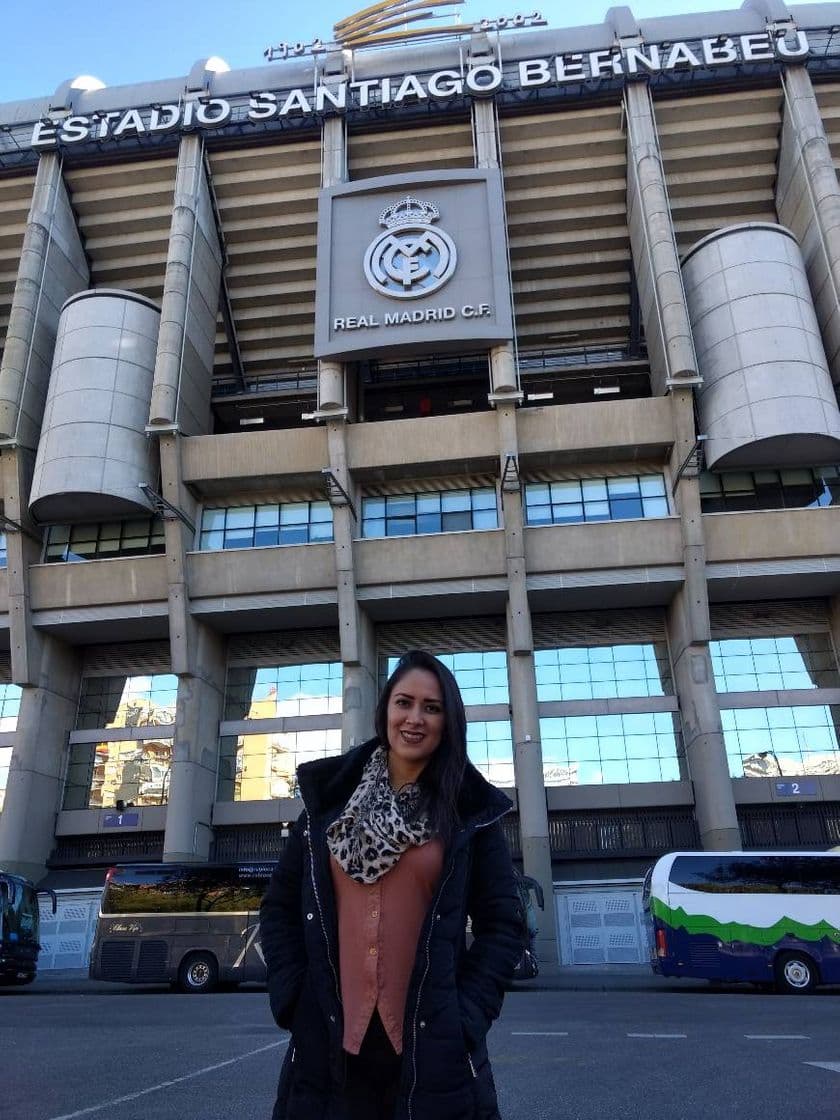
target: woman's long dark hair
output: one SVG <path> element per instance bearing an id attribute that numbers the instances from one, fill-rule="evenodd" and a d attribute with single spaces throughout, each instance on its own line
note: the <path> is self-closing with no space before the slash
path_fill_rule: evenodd
<path id="1" fill-rule="evenodd" d="M 466 735 L 466 716 L 460 690 L 452 672 L 434 656 L 423 650 L 410 650 L 403 655 L 386 683 L 378 700 L 375 716 L 375 730 L 380 743 L 388 750 L 387 719 L 389 699 L 396 685 L 411 670 L 419 669 L 434 674 L 440 687 L 444 714 L 444 727 L 439 747 L 431 757 L 418 780 L 421 796 L 417 811 L 428 813 L 433 831 L 446 842 L 450 839 L 458 821 L 457 800 L 467 762 Z"/>

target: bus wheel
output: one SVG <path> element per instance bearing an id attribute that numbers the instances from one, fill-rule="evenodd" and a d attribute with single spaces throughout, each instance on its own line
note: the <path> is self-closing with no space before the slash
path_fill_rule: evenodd
<path id="1" fill-rule="evenodd" d="M 784 952 L 777 957 L 775 963 L 776 987 L 780 993 L 791 994 L 800 994 L 810 992 L 815 986 L 817 982 L 817 972 L 815 964 L 807 954 L 796 952 Z"/>
<path id="2" fill-rule="evenodd" d="M 180 988 L 183 992 L 192 994 L 205 993 L 214 990 L 217 984 L 218 972 L 217 962 L 211 953 L 195 952 L 186 957 L 180 966 L 178 982 Z"/>

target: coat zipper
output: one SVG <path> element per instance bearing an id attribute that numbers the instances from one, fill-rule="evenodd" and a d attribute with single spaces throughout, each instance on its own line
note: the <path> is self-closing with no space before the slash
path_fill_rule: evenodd
<path id="1" fill-rule="evenodd" d="M 314 853 L 311 834 L 311 816 L 307 809 L 307 826 L 305 831 L 309 848 L 310 862 L 310 875 L 319 915 L 319 920 L 324 938 L 327 958 L 333 977 L 336 997 L 341 1006 L 341 997 L 337 973 L 333 961 L 320 896 L 317 885 L 314 867 Z"/>
<path id="2" fill-rule="evenodd" d="M 440 887 L 433 906 L 425 947 L 426 965 L 418 987 L 412 1026 L 412 1062 L 413 1076 L 412 1085 L 407 1098 L 407 1112 L 409 1120 L 413 1120 L 413 1097 L 417 1082 L 417 1067 L 416 1058 L 419 1009 L 423 989 L 430 967 L 430 944 L 436 918 L 436 912 L 446 885 L 451 877 L 455 866 L 455 855 L 454 853 L 447 874 Z M 508 810 L 506 809 L 492 819 L 475 826 L 473 833 L 484 827 L 488 827 L 503 817 Z M 467 1057 L 473 1077 L 477 1076 L 471 1057 L 467 1052 Z"/>

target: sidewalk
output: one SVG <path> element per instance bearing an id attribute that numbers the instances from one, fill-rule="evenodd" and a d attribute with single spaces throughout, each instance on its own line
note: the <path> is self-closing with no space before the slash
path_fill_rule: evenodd
<path id="1" fill-rule="evenodd" d="M 514 991 L 676 991 L 708 986 L 705 980 L 662 978 L 653 974 L 647 965 L 615 965 L 604 968 L 581 968 L 559 967 L 553 975 L 542 974 L 534 980 L 515 985 Z M 94 994 L 124 994 L 142 991 L 165 991 L 162 985 L 132 985 L 89 980 L 86 970 L 47 970 L 39 973 L 33 984 L 24 987 L 5 990 L 4 994 L 11 992 L 42 995 L 71 994 L 77 995 Z M 256 990 L 258 985 L 248 985 Z"/>

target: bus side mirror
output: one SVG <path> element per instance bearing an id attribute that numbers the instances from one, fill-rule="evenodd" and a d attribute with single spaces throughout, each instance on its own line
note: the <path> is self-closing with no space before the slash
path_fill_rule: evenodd
<path id="1" fill-rule="evenodd" d="M 36 892 L 39 897 L 45 895 L 49 897 L 51 901 L 53 915 L 57 914 L 57 898 L 55 892 L 49 889 L 41 889 Z"/>

